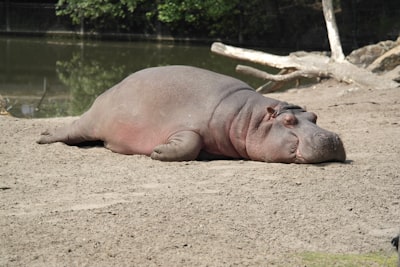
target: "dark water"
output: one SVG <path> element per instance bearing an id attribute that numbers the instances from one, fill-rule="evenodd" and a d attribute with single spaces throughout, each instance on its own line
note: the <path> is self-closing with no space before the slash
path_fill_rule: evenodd
<path id="1" fill-rule="evenodd" d="M 17 117 L 47 117 L 79 115 L 87 110 L 96 97 L 129 74 L 144 68 L 158 66 L 179 64 L 196 66 L 237 77 L 247 82 L 254 87 L 261 85 L 262 81 L 239 75 L 235 73 L 234 69 L 238 61 L 222 57 L 211 53 L 209 46 L 182 45 L 139 42 L 104 42 L 35 38 L 8 38 L 0 37 L 0 94 L 8 112 Z"/>

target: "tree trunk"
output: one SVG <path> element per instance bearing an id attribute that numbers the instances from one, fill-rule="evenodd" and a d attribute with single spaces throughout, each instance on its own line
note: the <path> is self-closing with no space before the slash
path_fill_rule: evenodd
<path id="1" fill-rule="evenodd" d="M 331 0 L 322 0 L 323 10 L 325 20 L 327 29 L 328 37 L 331 49 L 332 55 L 331 54 L 332 59 L 339 62 L 344 61 L 345 58 L 343 53 L 338 30 L 335 18 L 334 13 L 332 2 Z"/>

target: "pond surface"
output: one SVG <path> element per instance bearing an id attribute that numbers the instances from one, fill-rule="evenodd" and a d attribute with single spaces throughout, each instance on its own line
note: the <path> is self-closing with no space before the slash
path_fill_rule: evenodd
<path id="1" fill-rule="evenodd" d="M 263 81 L 236 74 L 234 68 L 240 62 L 211 53 L 209 46 L 152 43 L 148 42 L 106 42 L 48 38 L 10 38 L 0 37 L 0 93 L 2 101 L 9 113 L 17 117 L 37 117 L 73 116 L 81 114 L 88 109 L 97 96 L 130 74 L 144 68 L 158 66 L 179 64 L 197 66 L 239 78 L 247 82 L 254 87 L 260 86 Z"/>

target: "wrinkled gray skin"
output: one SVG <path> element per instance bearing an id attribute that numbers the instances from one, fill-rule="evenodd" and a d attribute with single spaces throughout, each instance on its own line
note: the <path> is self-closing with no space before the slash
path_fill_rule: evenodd
<path id="1" fill-rule="evenodd" d="M 125 154 L 144 154 L 161 161 L 178 161 L 193 160 L 197 158 L 209 159 L 218 158 L 241 158 L 269 162 L 298 163 L 315 163 L 329 161 L 345 161 L 345 151 L 342 143 L 337 134 L 324 130 L 316 125 L 316 115 L 300 108 L 280 101 L 262 96 L 245 83 L 233 78 L 202 69 L 186 66 L 170 66 L 145 69 L 131 75 L 98 97 L 90 109 L 70 125 L 51 132 L 43 133 L 38 143 L 42 144 L 60 142 L 72 145 L 88 141 L 103 140 L 106 148 L 115 152 Z"/>

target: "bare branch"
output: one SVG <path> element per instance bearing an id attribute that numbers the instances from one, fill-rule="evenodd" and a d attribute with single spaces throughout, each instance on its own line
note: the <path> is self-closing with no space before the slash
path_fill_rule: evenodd
<path id="1" fill-rule="evenodd" d="M 329 75 L 325 73 L 321 73 L 320 71 L 308 71 L 289 69 L 285 69 L 281 70 L 278 74 L 271 74 L 257 69 L 249 66 L 239 65 L 235 68 L 237 72 L 249 75 L 266 80 L 278 82 L 272 85 L 269 81 L 269 83 L 263 85 L 256 89 L 257 92 L 264 93 L 269 93 L 278 90 L 286 84 L 286 83 L 296 79 L 297 80 L 301 78 L 329 77 Z"/>
<path id="2" fill-rule="evenodd" d="M 257 88 L 256 91 L 257 92 L 264 94 L 276 91 L 282 88 L 286 83 L 285 81 L 277 82 L 269 80 L 269 81 Z M 276 74 L 274 75 L 281 75 L 289 73 L 294 71 L 294 69 L 282 69 Z M 296 80 L 296 88 L 298 85 L 298 80 Z"/>
<path id="3" fill-rule="evenodd" d="M 289 81 L 294 79 L 303 78 L 324 77 L 328 77 L 328 75 L 320 72 L 321 71 L 315 71 L 309 70 L 311 71 L 297 70 L 295 71 L 287 74 L 279 75 L 274 75 L 257 69 L 249 66 L 239 65 L 236 67 L 236 71 L 245 74 L 251 75 L 265 80 L 278 81 Z"/>

